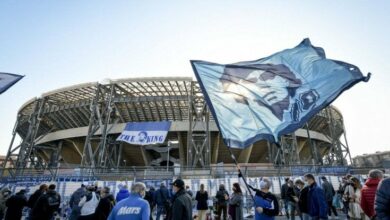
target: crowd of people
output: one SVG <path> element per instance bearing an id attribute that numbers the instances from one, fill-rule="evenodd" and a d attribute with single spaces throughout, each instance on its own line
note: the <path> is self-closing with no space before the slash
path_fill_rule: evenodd
<path id="1" fill-rule="evenodd" d="M 182 179 L 176 179 L 169 188 L 163 182 L 156 191 L 152 186 L 149 190 L 142 182 L 133 183 L 129 192 L 128 186 L 123 186 L 115 197 L 110 192 L 110 188 L 84 184 L 72 194 L 69 203 L 69 214 L 66 219 L 77 220 L 101 219 L 116 220 L 123 220 L 127 219 L 142 220 L 162 219 L 173 220 L 188 220 L 192 219 L 205 220 L 215 219 L 220 220 L 244 220 L 244 196 L 240 183 L 233 183 L 231 195 L 222 183 L 212 200 L 202 183 L 199 190 L 194 194 Z M 321 177 L 318 184 L 313 174 L 307 174 L 302 178 L 287 178 L 281 188 L 280 200 L 270 190 L 273 184 L 266 178 L 262 178 L 258 189 L 251 186 L 247 186 L 253 193 L 253 213 L 256 220 L 271 220 L 283 213 L 287 219 L 315 220 L 320 219 L 340 219 L 340 214 L 346 219 L 390 219 L 390 178 L 384 178 L 383 172 L 379 170 L 371 170 L 363 185 L 357 177 L 348 175 L 343 178 L 337 191 L 326 177 Z M 60 212 L 61 196 L 56 191 L 56 184 L 49 185 L 43 184 L 27 199 L 25 190 L 21 190 L 13 195 L 7 187 L 3 187 L 0 191 L 0 219 L 13 220 L 21 219 L 23 210 L 28 209 L 28 216 L 24 219 L 39 220 L 51 220 L 56 218 Z"/>

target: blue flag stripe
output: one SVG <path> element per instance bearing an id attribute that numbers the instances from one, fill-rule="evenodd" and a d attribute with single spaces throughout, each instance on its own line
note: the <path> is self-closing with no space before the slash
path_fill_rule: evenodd
<path id="1" fill-rule="evenodd" d="M 16 74 L 6 73 L 0 72 L 0 94 L 1 94 L 7 90 L 21 79 L 25 76 L 18 75 Z"/>

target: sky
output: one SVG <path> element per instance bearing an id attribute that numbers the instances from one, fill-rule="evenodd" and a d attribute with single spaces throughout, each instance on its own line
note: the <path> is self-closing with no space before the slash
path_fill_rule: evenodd
<path id="1" fill-rule="evenodd" d="M 1 0 L 0 6 L 0 71 L 24 75 L 23 79 L 6 92 L 0 95 L 0 155 L 6 155 L 12 136 L 12 131 L 19 108 L 30 99 L 52 90 L 81 83 L 101 81 L 107 78 L 113 79 L 135 77 L 178 76 L 194 76 L 189 60 L 196 59 L 220 63 L 230 63 L 261 58 L 287 48 L 292 48 L 309 36 L 313 45 L 323 47 L 328 58 L 345 61 L 358 66 L 364 74 L 371 72 L 372 76 L 368 83 L 360 83 L 345 92 L 333 103 L 343 114 L 348 143 L 352 156 L 389 150 L 390 145 L 387 138 L 389 132 L 390 118 L 387 114 L 390 106 L 390 25 L 390 1 L 363 1 L 359 0 L 329 1 L 298 0 L 294 1 L 232 1 L 228 0 L 204 1 L 117 1 L 78 1 L 74 0 L 60 1 L 43 0 L 39 1 L 23 1 Z"/>

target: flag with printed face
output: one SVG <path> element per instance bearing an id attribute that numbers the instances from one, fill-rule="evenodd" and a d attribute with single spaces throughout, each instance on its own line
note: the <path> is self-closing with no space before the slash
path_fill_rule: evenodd
<path id="1" fill-rule="evenodd" d="M 0 72 L 0 94 L 2 94 L 4 92 L 17 82 L 22 78 L 25 76 L 17 75 L 18 74 L 4 73 Z"/>
<path id="2" fill-rule="evenodd" d="M 235 148 L 244 148 L 262 139 L 277 143 L 281 135 L 288 134 L 303 126 L 309 119 L 333 101 L 344 91 L 361 81 L 368 81 L 369 76 L 365 78 L 357 66 L 340 61 L 327 59 L 322 48 L 312 46 L 309 39 L 304 39 L 299 45 L 294 48 L 281 51 L 268 57 L 257 60 L 224 65 L 205 61 L 191 61 L 192 66 L 196 77 L 225 142 L 227 146 Z"/>
<path id="3" fill-rule="evenodd" d="M 165 142 L 166 137 L 171 125 L 171 121 L 163 121 L 159 122 L 137 122 L 127 123 L 122 133 L 118 136 L 117 141 L 123 141 L 135 145 L 142 145 L 161 144 Z"/>

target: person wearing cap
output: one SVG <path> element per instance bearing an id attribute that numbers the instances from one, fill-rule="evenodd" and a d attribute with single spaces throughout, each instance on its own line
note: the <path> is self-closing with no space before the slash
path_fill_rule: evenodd
<path id="1" fill-rule="evenodd" d="M 335 207 L 333 205 L 333 198 L 335 194 L 335 191 L 331 183 L 330 184 L 325 176 L 323 176 L 321 177 L 322 183 L 322 189 L 324 190 L 325 196 L 327 202 L 328 208 L 328 216 L 332 217 L 331 216 L 332 211 L 336 219 L 338 219 L 338 214 Z"/>
<path id="2" fill-rule="evenodd" d="M 25 206 L 27 206 L 27 199 L 25 195 L 26 194 L 26 190 L 22 189 L 17 193 L 9 198 L 6 202 L 7 209 L 6 214 L 4 219 L 7 220 L 12 220 L 21 219 L 22 215 L 22 211 Z"/>
<path id="3" fill-rule="evenodd" d="M 185 185 L 184 181 L 180 179 L 176 179 L 172 184 L 172 190 L 173 196 L 172 203 L 172 207 L 168 214 L 168 220 L 191 220 L 193 219 L 192 212 L 192 199 L 185 190 Z"/>
<path id="4" fill-rule="evenodd" d="M 122 200 L 116 204 L 109 216 L 107 220 L 129 220 L 127 219 L 136 220 L 150 220 L 150 209 L 148 201 L 144 199 L 146 192 L 146 188 L 145 184 L 141 182 L 138 182 L 133 184 L 131 188 L 131 192 L 129 197 Z"/>
<path id="5" fill-rule="evenodd" d="M 256 189 L 252 187 L 250 188 L 256 192 L 254 200 L 255 200 L 254 204 L 255 208 L 255 220 L 274 220 L 275 218 L 279 213 L 279 203 L 275 195 L 270 192 L 269 190 L 271 186 L 271 182 L 267 179 L 263 179 L 260 183 L 260 190 Z"/>

